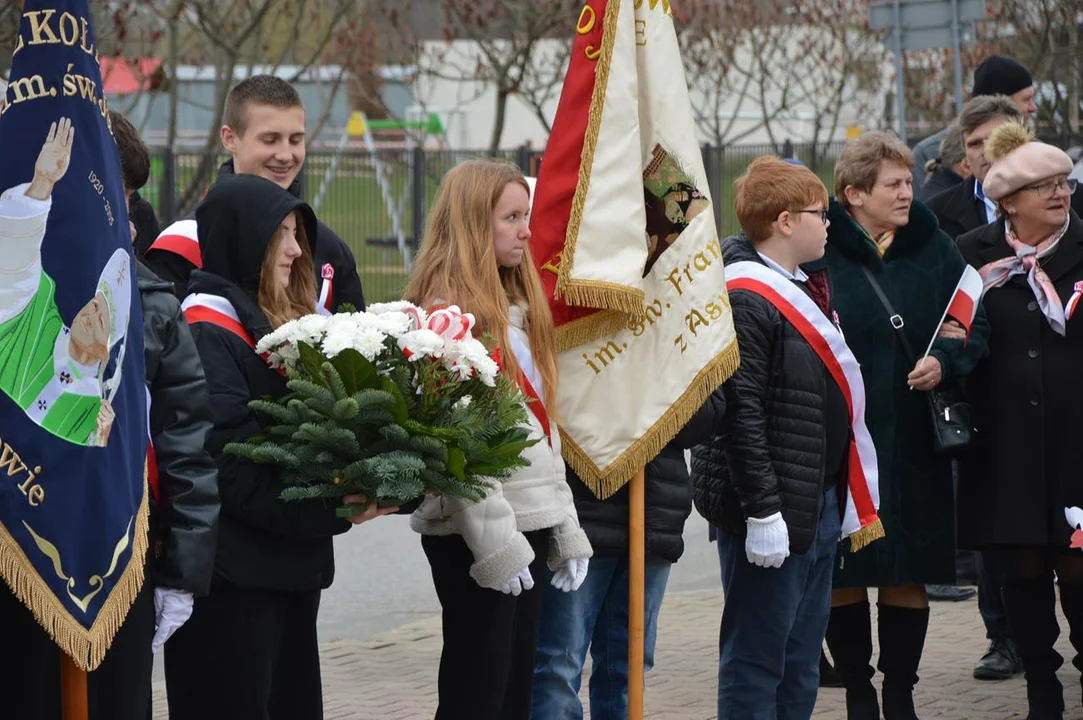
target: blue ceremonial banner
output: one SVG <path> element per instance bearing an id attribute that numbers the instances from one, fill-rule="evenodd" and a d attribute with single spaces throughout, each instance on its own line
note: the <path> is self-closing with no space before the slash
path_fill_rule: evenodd
<path id="1" fill-rule="evenodd" d="M 142 585 L 148 542 L 146 473 L 147 415 L 141 317 L 121 169 L 109 125 L 88 0 L 26 0 L 6 92 L 0 112 L 0 575 L 76 665 L 91 671 L 99 665 Z"/>

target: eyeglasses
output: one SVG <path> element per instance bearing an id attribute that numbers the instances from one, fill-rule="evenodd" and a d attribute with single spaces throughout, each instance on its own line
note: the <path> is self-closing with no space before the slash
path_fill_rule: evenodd
<path id="1" fill-rule="evenodd" d="M 822 224 L 826 225 L 828 221 L 828 217 L 829 211 L 826 209 L 815 210 L 803 209 L 801 210 L 797 210 L 793 212 L 819 215 Z"/>
<path id="2" fill-rule="evenodd" d="M 1078 182 L 1077 178 L 1069 178 L 1063 180 L 1033 185 L 1025 187 L 1022 189 L 1036 191 L 1040 199 L 1052 199 L 1060 189 L 1067 189 L 1069 195 L 1073 195 L 1077 188 Z"/>

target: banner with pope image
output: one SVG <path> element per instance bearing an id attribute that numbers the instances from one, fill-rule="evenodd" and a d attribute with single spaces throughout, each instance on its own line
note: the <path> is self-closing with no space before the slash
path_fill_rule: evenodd
<path id="1" fill-rule="evenodd" d="M 98 666 L 142 585 L 148 542 L 148 515 L 145 469 L 147 444 L 145 380 L 141 317 L 121 169 L 109 125 L 88 0 L 27 0 L 23 7 L 7 90 L 0 104 L 0 340 L 0 576 L 77 666 L 90 670 Z"/>
<path id="2" fill-rule="evenodd" d="M 532 209 L 532 253 L 551 301 L 558 334 L 560 384 L 557 411 L 565 458 L 598 497 L 609 497 L 659 453 L 716 388 L 735 371 L 739 360 L 714 213 L 668 0 L 587 0 L 579 15 L 570 64 L 539 174 Z"/>

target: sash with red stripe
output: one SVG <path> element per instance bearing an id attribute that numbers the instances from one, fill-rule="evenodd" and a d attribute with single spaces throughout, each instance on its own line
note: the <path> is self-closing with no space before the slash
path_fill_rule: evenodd
<path id="1" fill-rule="evenodd" d="M 231 303 L 224 297 L 203 293 L 194 293 L 185 298 L 182 304 L 182 309 L 186 319 L 190 325 L 201 323 L 210 323 L 230 332 L 243 341 L 255 352 L 257 344 L 249 331 L 244 327 Z M 285 376 L 285 368 L 279 367 L 275 370 Z M 267 362 L 269 355 L 264 353 L 259 356 Z"/>
<path id="2" fill-rule="evenodd" d="M 162 231 L 158 237 L 147 250 L 159 250 L 173 253 L 181 256 L 197 268 L 202 268 L 201 252 L 198 240 L 197 229 L 197 222 L 192 219 L 176 221 Z"/>
<path id="3" fill-rule="evenodd" d="M 884 536 L 883 526 L 877 515 L 879 503 L 877 458 L 874 444 L 865 422 L 865 390 L 859 365 L 845 341 L 841 332 L 820 310 L 809 296 L 779 273 L 758 262 L 740 261 L 726 266 L 727 288 L 730 292 L 742 290 L 754 293 L 771 303 L 795 328 L 814 350 L 844 395 L 850 415 L 852 432 L 849 451 L 847 500 L 842 519 L 842 536 L 851 538 L 851 551 L 857 551 L 871 542 Z"/>

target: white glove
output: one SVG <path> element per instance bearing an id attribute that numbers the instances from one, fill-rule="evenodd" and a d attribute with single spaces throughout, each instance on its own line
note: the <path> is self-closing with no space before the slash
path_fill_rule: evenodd
<path id="1" fill-rule="evenodd" d="M 519 596 L 523 590 L 531 590 L 535 585 L 528 567 L 517 572 L 502 586 L 498 589 L 505 594 L 510 594 L 514 596 Z"/>
<path id="2" fill-rule="evenodd" d="M 583 583 L 588 571 L 589 558 L 569 558 L 564 565 L 555 571 L 551 580 L 551 585 L 564 592 L 577 591 Z"/>
<path id="3" fill-rule="evenodd" d="M 194 601 L 193 595 L 185 591 L 167 588 L 155 588 L 156 631 L 152 644 L 152 652 L 156 653 L 168 640 L 174 632 L 185 624 L 192 614 Z"/>
<path id="4" fill-rule="evenodd" d="M 747 518 L 746 554 L 749 562 L 762 568 L 779 568 L 789 555 L 789 542 L 787 525 L 779 511 L 765 519 Z"/>

